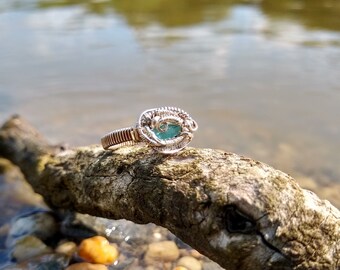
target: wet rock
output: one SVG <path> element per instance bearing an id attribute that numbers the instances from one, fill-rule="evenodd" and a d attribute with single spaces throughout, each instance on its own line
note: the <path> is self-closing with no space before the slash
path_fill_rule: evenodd
<path id="1" fill-rule="evenodd" d="M 81 263 L 79 263 L 73 264 L 67 267 L 65 270 L 108 270 L 107 266 L 106 266 L 102 264 L 95 264 L 83 262 Z"/>
<path id="2" fill-rule="evenodd" d="M 6 247 L 12 247 L 21 237 L 29 235 L 33 235 L 42 240 L 46 241 L 52 238 L 58 231 L 58 226 L 57 221 L 50 211 L 48 212 L 40 210 L 37 210 L 32 212 L 24 214 L 18 217 L 11 223 L 10 230 L 8 236 L 6 240 Z"/>
<path id="3" fill-rule="evenodd" d="M 185 257 L 180 258 L 177 263 L 178 266 L 182 266 L 188 269 L 189 270 L 200 270 L 202 269 L 202 265 L 201 265 L 200 261 L 199 261 L 193 257 L 189 256 L 183 256 Z"/>
<path id="4" fill-rule="evenodd" d="M 93 223 L 90 222 L 94 222 L 96 218 L 88 215 L 84 215 L 67 211 L 67 212 L 63 214 L 61 226 L 60 230 L 63 235 L 68 238 L 76 241 L 80 241 L 83 239 L 95 236 L 97 235 L 96 231 L 92 228 Z"/>
<path id="5" fill-rule="evenodd" d="M 153 261 L 166 261 L 164 262 L 172 261 L 176 260 L 179 256 L 179 250 L 175 243 L 172 241 L 160 241 L 162 242 L 157 242 L 149 244 L 144 259 L 147 264 L 152 264 Z"/>
<path id="6" fill-rule="evenodd" d="M 111 264 L 115 261 L 117 260 L 119 254 L 118 250 L 116 246 L 110 244 L 107 239 L 101 236 L 96 236 L 84 240 L 80 243 L 78 251 L 79 256 L 88 262 L 104 264 Z"/>
<path id="7" fill-rule="evenodd" d="M 24 210 L 31 209 L 37 207 L 45 207 L 42 197 L 33 191 L 31 186 L 25 180 L 23 175 L 18 167 L 14 165 L 6 159 L 0 158 L 0 201 L 1 209 L 0 222 L 0 226 L 6 223 L 15 215 L 19 212 Z"/>
<path id="8" fill-rule="evenodd" d="M 59 244 L 55 250 L 56 253 L 64 254 L 68 256 L 72 256 L 77 250 L 77 246 L 74 242 L 68 241 L 69 242 L 64 242 Z"/>
<path id="9" fill-rule="evenodd" d="M 47 254 L 49 255 L 44 255 L 36 257 L 20 263 L 14 264 L 13 264 L 2 269 L 3 270 L 57 270 L 62 270 L 66 268 L 69 262 L 69 257 L 66 256 L 61 254 Z"/>
<path id="10" fill-rule="evenodd" d="M 141 225 L 133 223 L 133 222 L 125 220 L 116 220 L 114 221 L 110 221 L 106 223 L 106 227 L 105 234 L 108 239 L 113 242 L 117 243 L 121 243 L 125 242 L 129 244 L 134 246 L 147 244 L 151 241 L 156 240 L 155 237 L 162 238 L 162 236 L 158 234 L 154 236 L 154 232 L 156 225 L 152 224 Z"/>
<path id="11" fill-rule="evenodd" d="M 34 236 L 30 235 L 28 235 L 18 240 L 13 248 L 12 253 L 12 257 L 18 261 L 19 262 L 21 262 L 30 258 L 44 254 L 51 253 L 52 249 L 47 246 L 38 238 Z"/>
<path id="12" fill-rule="evenodd" d="M 126 242 L 132 245 L 140 245 L 147 244 L 154 241 L 161 241 L 167 239 L 169 232 L 167 229 L 151 224 L 141 225 L 125 220 L 112 220 L 103 218 L 95 217 L 88 215 L 76 213 L 66 213 L 64 216 L 62 226 L 62 233 L 68 237 L 80 241 L 83 239 L 98 235 L 104 236 L 111 242 L 119 244 L 123 242 Z"/>

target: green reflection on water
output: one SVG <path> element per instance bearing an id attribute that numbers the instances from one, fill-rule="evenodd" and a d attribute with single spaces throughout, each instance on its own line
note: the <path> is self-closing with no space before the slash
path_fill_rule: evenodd
<path id="1" fill-rule="evenodd" d="M 137 26 L 143 26 L 153 23 L 157 23 L 166 27 L 176 27 L 197 24 L 206 21 L 217 21 L 223 19 L 227 14 L 230 7 L 237 4 L 249 4 L 257 6 L 268 16 L 274 19 L 285 19 L 292 20 L 301 24 L 308 28 L 340 31 L 340 1 L 336 0 L 264 0 L 260 1 L 221 0 L 123 0 L 96 0 L 92 1 L 72 0 L 42 0 L 38 1 L 38 8 L 45 8 L 76 5 L 82 5 L 90 12 L 98 14 L 105 14 L 114 11 L 124 16 L 130 25 Z"/>
<path id="2" fill-rule="evenodd" d="M 222 19 L 226 16 L 226 12 L 229 6 L 238 1 L 224 0 L 149 0 L 128 0 L 122 1 L 118 0 L 96 1 L 86 2 L 79 0 L 64 0 L 60 1 L 39 1 L 39 7 L 44 8 L 82 4 L 88 11 L 98 14 L 104 14 L 114 11 L 124 16 L 128 22 L 130 24 L 134 26 L 143 26 L 153 23 L 157 23 L 166 27 L 174 27 L 192 25 L 205 21 L 217 21 Z"/>
<path id="3" fill-rule="evenodd" d="M 340 31 L 340 1 L 336 0 L 282 0 L 278 1 L 272 0 L 263 0 L 261 3 L 261 8 L 264 13 L 270 17 L 278 19 L 282 18 L 289 19 L 296 21 L 308 28 L 315 29 L 321 29 L 335 31 Z"/>

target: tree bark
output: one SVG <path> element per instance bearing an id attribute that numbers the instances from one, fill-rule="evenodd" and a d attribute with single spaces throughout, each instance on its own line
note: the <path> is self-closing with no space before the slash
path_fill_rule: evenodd
<path id="1" fill-rule="evenodd" d="M 340 212 L 327 201 L 321 200 L 312 192 L 302 189 L 290 176 L 263 163 L 231 153 L 217 150 L 188 148 L 175 155 L 167 155 L 156 153 L 146 147 L 134 146 L 105 151 L 99 145 L 67 149 L 59 146 L 52 146 L 33 128 L 19 117 L 15 116 L 8 120 L 0 129 L 0 154 L 20 167 L 27 180 L 52 208 L 66 209 L 112 219 L 127 219 L 137 223 L 153 223 L 167 228 L 184 241 L 225 268 L 230 270 L 239 269 L 338 269 L 340 264 Z"/>

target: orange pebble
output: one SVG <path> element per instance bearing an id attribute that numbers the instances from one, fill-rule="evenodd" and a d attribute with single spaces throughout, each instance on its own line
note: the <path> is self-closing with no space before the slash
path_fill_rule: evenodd
<path id="1" fill-rule="evenodd" d="M 94 264 L 83 262 L 81 263 L 76 263 L 69 266 L 64 270 L 108 270 L 108 269 L 105 265 L 99 264 Z"/>
<path id="2" fill-rule="evenodd" d="M 90 238 L 89 238 L 82 241 L 79 246 L 78 252 L 79 256 L 83 258 L 85 260 L 92 263 L 105 264 L 112 264 L 118 257 L 118 252 L 117 248 L 109 243 L 107 239 L 101 236 L 95 236 Z"/>

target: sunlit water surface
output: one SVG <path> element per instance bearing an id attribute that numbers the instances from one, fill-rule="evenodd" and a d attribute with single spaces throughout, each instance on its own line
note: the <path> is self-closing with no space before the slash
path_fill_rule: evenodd
<path id="1" fill-rule="evenodd" d="M 95 0 L 91 1 L 27 1 L 2 0 L 0 4 L 0 122 L 5 121 L 11 114 L 18 113 L 28 119 L 52 142 L 66 142 L 72 145 L 83 145 L 97 143 L 102 135 L 114 129 L 132 125 L 143 110 L 164 105 L 178 106 L 189 112 L 200 124 L 192 145 L 197 147 L 218 148 L 259 159 L 298 178 L 307 178 L 318 186 L 340 185 L 340 19 L 340 4 L 336 1 L 259 1 L 255 2 L 235 1 L 184 1 L 180 0 L 136 1 Z"/>

